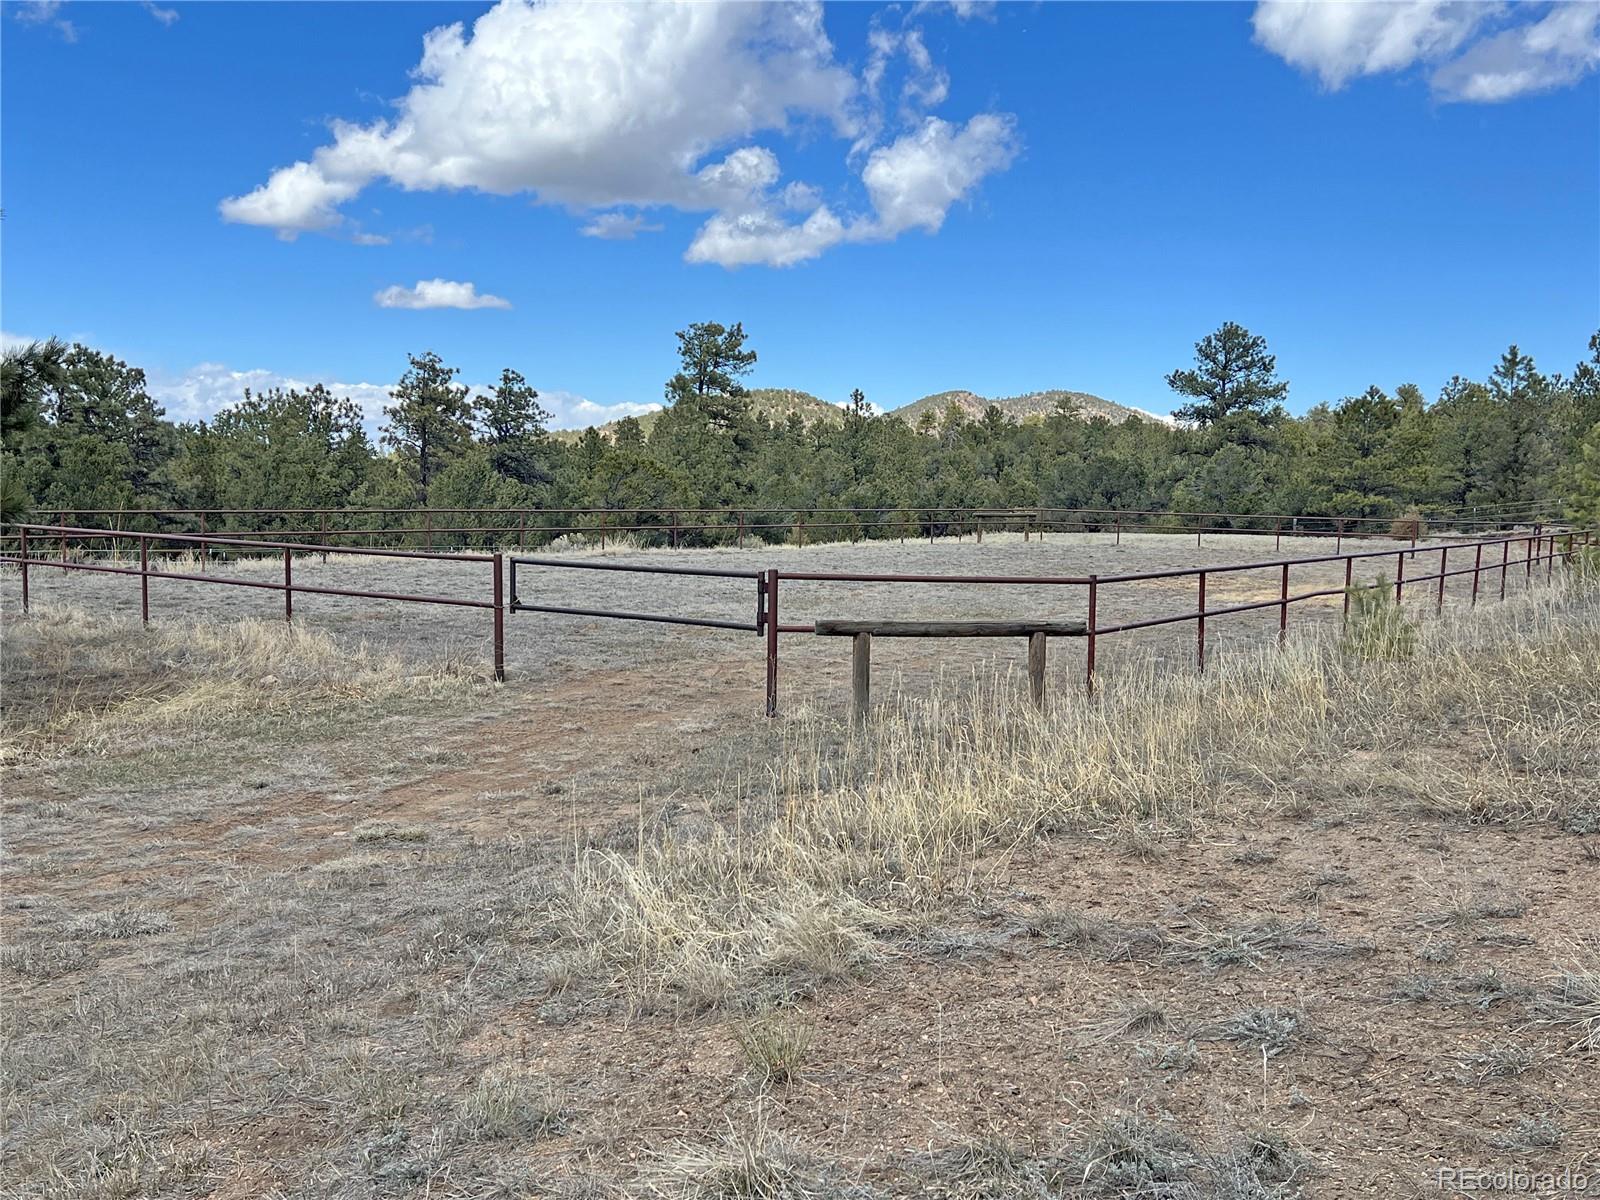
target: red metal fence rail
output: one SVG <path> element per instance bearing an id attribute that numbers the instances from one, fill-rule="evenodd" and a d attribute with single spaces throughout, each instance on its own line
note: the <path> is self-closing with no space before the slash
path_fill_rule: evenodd
<path id="1" fill-rule="evenodd" d="M 287 542 L 166 533 L 159 534 L 123 531 L 115 533 L 89 528 L 24 524 L 16 526 L 19 554 L 0 556 L 0 563 L 15 565 L 20 571 L 22 608 L 27 612 L 30 604 L 29 570 L 41 568 L 136 576 L 140 579 L 141 619 L 148 624 L 150 611 L 149 587 L 151 578 L 282 592 L 285 621 L 293 620 L 293 597 L 301 593 L 491 610 L 493 623 L 493 672 L 495 680 L 504 680 L 504 612 L 502 554 L 430 553 L 393 549 L 330 547 Z M 294 582 L 293 556 L 329 551 L 383 558 L 492 565 L 493 575 L 490 600 L 334 587 Z M 197 574 L 151 569 L 149 550 L 154 541 L 176 541 L 208 547 L 221 546 L 253 555 L 282 554 L 283 570 L 282 582 L 242 578 L 219 574 Z M 140 564 L 136 568 L 73 560 L 65 555 L 54 560 L 29 556 L 30 542 L 103 539 L 109 537 L 138 540 Z"/>

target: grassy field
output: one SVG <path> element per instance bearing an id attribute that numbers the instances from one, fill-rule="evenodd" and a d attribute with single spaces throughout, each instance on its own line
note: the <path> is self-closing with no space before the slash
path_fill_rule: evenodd
<path id="1" fill-rule="evenodd" d="M 756 717 L 759 659 L 746 647 L 649 630 L 597 645 L 526 633 L 508 685 L 489 684 L 478 647 L 424 634 L 360 636 L 377 625 L 256 622 L 230 610 L 150 627 L 42 595 L 33 617 L 5 610 L 4 1190 L 18 1196 L 526 1196 L 1347 1197 L 1440 1195 L 1439 1170 L 1600 1171 L 1600 945 L 1592 911 L 1600 860 L 1600 594 L 1567 582 L 1415 625 L 1381 611 L 1344 640 L 1331 620 L 1305 620 L 1281 653 L 1239 636 L 1202 679 L 1172 670 L 1163 641 L 1127 641 L 1094 703 L 1075 692 L 1038 716 L 987 658 L 944 672 L 916 658 L 863 732 L 841 721 L 835 647 L 796 650 L 809 684 L 779 723 Z M 665 652 L 711 646 L 666 673 Z"/>

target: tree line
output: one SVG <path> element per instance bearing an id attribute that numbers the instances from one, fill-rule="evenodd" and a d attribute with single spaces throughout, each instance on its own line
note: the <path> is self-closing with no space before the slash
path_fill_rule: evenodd
<path id="1" fill-rule="evenodd" d="M 1600 332 L 1570 374 L 1545 373 L 1513 345 L 1482 379 L 1454 376 L 1431 401 L 1415 385 L 1377 386 L 1291 417 L 1283 406 L 1289 391 L 1263 338 L 1230 321 L 1195 344 L 1194 361 L 1165 377 L 1181 401 L 1175 426 L 1154 419 L 1087 417 L 1066 400 L 1044 416 L 1017 421 L 993 406 L 975 419 L 954 406 L 911 423 L 875 413 L 858 389 L 838 420 L 770 419 L 752 406 L 744 381 L 758 360 L 743 326 L 704 322 L 677 333 L 680 368 L 665 384 L 665 407 L 648 431 L 632 417 L 564 443 L 549 433 L 550 415 L 522 374 L 507 368 L 493 388 L 475 393 L 432 351 L 413 356 L 389 400 L 380 437 L 368 437 L 358 405 L 322 386 L 250 392 L 208 420 L 173 424 L 148 393 L 144 371 L 91 348 L 51 341 L 15 348 L 3 356 L 3 479 L 0 484 L 5 520 L 77 510 L 374 507 L 667 509 L 724 508 L 803 514 L 852 506 L 903 511 L 979 507 L 1031 507 L 1395 517 L 1412 512 L 1548 508 L 1588 523 L 1600 521 Z"/>

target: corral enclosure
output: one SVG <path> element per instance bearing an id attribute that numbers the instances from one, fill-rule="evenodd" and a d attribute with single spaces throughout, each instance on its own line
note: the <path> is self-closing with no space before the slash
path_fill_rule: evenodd
<path id="1" fill-rule="evenodd" d="M 1346 567 L 1336 555 L 1358 555 L 1351 578 L 1357 584 L 1437 574 L 1441 555 L 1459 541 L 1221 535 L 1058 533 L 1043 536 L 993 532 L 983 541 L 949 539 L 685 550 L 580 548 L 550 553 L 573 567 L 521 566 L 516 573 L 520 599 L 539 604 L 751 622 L 758 603 L 753 581 L 580 569 L 586 563 L 756 571 L 1007 577 L 1117 575 L 1261 562 L 1263 567 L 1208 575 L 1206 609 L 1275 601 L 1282 593 L 1281 559 L 1329 557 L 1291 568 L 1290 594 L 1333 593 L 1289 605 L 1288 628 L 1298 630 L 1340 619 Z M 745 632 L 560 614 L 522 613 L 506 617 L 506 668 L 514 690 L 599 670 L 668 708 L 760 706 L 764 651 L 760 636 Z M 1081 584 L 819 581 L 784 579 L 778 621 L 787 628 L 821 619 L 1082 619 L 1088 615 L 1088 589 Z M 337 596 L 296 596 L 295 619 L 340 638 L 420 661 L 449 655 L 486 663 L 493 653 L 487 612 Z M 423 559 L 304 554 L 294 558 L 295 585 L 489 600 L 488 565 Z M 880 683 L 922 688 L 940 671 L 966 673 L 989 662 L 1021 663 L 1022 641 L 904 640 L 884 644 L 873 652 Z M 282 619 L 282 600 L 269 590 L 153 578 L 149 585 L 152 620 Z M 837 641 L 791 632 L 781 637 L 781 693 L 785 701 L 826 704 L 846 698 L 849 650 Z M 1097 592 L 1097 627 L 1193 614 L 1199 600 L 1194 576 L 1105 583 Z M 30 585 L 36 602 L 78 604 L 99 613 L 139 615 L 139 581 L 132 577 L 34 567 Z M 1198 658 L 1195 623 L 1184 622 L 1105 635 L 1096 672 L 1111 672 L 1133 660 L 1192 670 Z M 1526 540 L 1491 544 L 1478 554 L 1479 581 L 1469 569 L 1444 581 L 1447 602 L 1499 599 L 1504 556 L 1509 594 L 1529 584 Z M 1205 633 L 1207 657 L 1278 636 L 1281 609 L 1272 606 L 1210 618 Z M 223 552 L 203 569 L 220 579 L 278 580 L 281 560 L 245 556 Z M 1053 639 L 1050 654 L 1050 690 L 1083 684 L 1084 639 Z M 1419 610 L 1438 606 L 1438 581 L 1413 582 L 1406 602 Z M 1447 563 L 1454 572 L 1473 567 L 1475 548 L 1468 546 Z M 3 594 L 15 603 L 15 572 L 6 575 Z M 48 557 L 52 543 L 40 538 L 33 552 Z"/>
<path id="2" fill-rule="evenodd" d="M 1193 1197 L 1239 1200 L 1421 1194 L 1452 1163 L 1600 1171 L 1600 960 L 1589 918 L 1600 855 L 1600 607 L 1549 541 L 1536 568 L 1509 542 L 1503 605 L 1499 549 L 1438 596 L 1439 544 L 1346 540 L 1359 584 L 1404 569 L 1418 644 L 1404 658 L 1352 661 L 1316 635 L 1339 624 L 1345 560 L 1294 566 L 1291 593 L 1331 592 L 1291 606 L 1283 652 L 1277 604 L 1209 622 L 1207 676 L 1196 676 L 1193 622 L 1104 635 L 1095 702 L 1083 694 L 1084 639 L 1052 641 L 1049 713 L 1022 704 L 1022 641 L 887 641 L 875 650 L 882 713 L 861 732 L 837 719 L 849 695 L 847 645 L 801 632 L 782 635 L 782 721 L 762 720 L 763 637 L 737 632 L 533 613 L 506 615 L 506 684 L 490 684 L 490 611 L 305 594 L 285 625 L 281 592 L 155 577 L 142 629 L 138 577 L 31 567 L 31 618 L 19 619 L 17 575 L 0 576 L 6 623 L 5 902 L 0 973 L 8 1009 L 6 1178 L 43 1197 L 683 1197 Z M 568 561 L 796 572 L 1100 576 L 1333 554 L 1332 540 L 1121 534 L 726 550 L 565 551 Z M 779 620 L 1086 616 L 1083 585 L 784 581 Z M 524 601 L 754 621 L 754 581 L 524 566 L 517 575 Z M 488 599 L 487 565 L 297 554 L 296 583 Z M 1103 585 L 1099 627 L 1195 611 L 1190 576 Z M 1280 566 L 1209 576 L 1208 609 L 1279 599 Z M 205 564 L 218 578 L 281 580 L 281 557 Z"/>

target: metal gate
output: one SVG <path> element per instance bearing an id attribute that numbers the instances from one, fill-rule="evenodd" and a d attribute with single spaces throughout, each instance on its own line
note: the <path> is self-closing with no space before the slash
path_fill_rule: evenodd
<path id="1" fill-rule="evenodd" d="M 510 612 L 536 612 L 752 632 L 766 637 L 766 707 L 768 716 L 776 716 L 777 680 L 776 571 L 742 571 L 712 568 L 576 561 L 562 558 L 512 556 L 509 561 Z M 519 588 L 518 566 L 744 580 L 755 585 L 753 620 L 745 621 L 662 613 L 573 607 L 525 601 Z"/>

